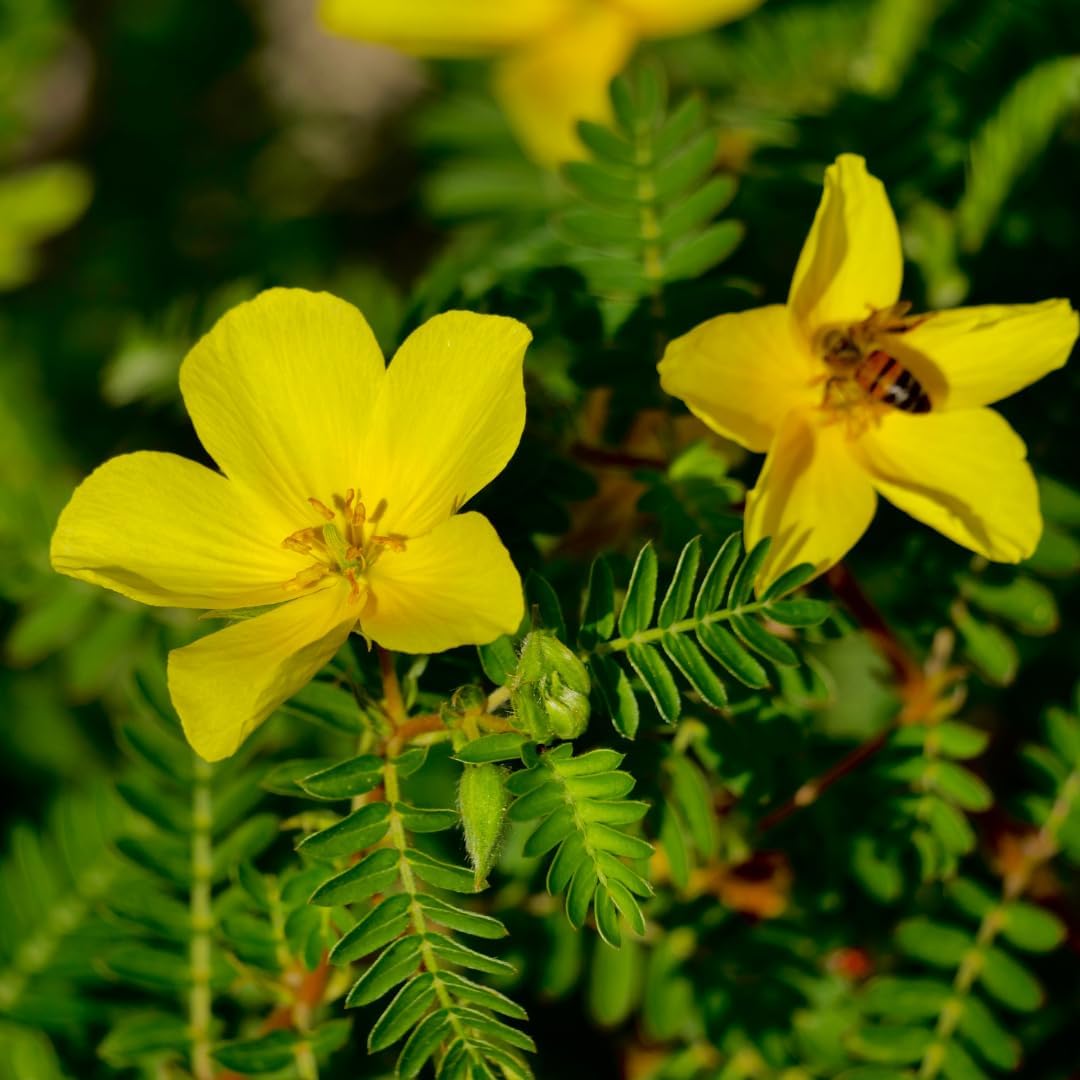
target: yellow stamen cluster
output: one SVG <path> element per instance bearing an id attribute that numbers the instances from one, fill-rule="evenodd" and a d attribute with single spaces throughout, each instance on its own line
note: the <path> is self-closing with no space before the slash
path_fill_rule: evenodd
<path id="1" fill-rule="evenodd" d="M 365 538 L 365 528 L 369 523 L 367 510 L 356 489 L 349 488 L 344 495 L 332 498 L 335 510 L 314 496 L 307 500 L 326 524 L 303 527 L 282 540 L 283 547 L 314 559 L 314 563 L 299 572 L 284 585 L 287 591 L 303 591 L 320 582 L 327 574 L 336 573 L 344 577 L 351 585 L 350 599 L 355 602 L 360 598 L 362 577 L 384 548 L 398 553 L 405 550 L 407 538 L 396 534 L 382 535 L 373 533 Z M 369 524 L 375 525 L 374 517 Z"/>

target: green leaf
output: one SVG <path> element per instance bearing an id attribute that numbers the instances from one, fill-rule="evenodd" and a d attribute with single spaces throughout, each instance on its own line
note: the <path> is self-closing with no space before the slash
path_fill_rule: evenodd
<path id="1" fill-rule="evenodd" d="M 1002 908 L 1003 921 L 1001 931 L 1004 937 L 1016 947 L 1033 952 L 1048 952 L 1053 950 L 1066 938 L 1066 927 L 1059 917 L 1047 910 L 1030 903 L 1013 900 Z"/>
<path id="2" fill-rule="evenodd" d="M 397 851 L 389 848 L 380 848 L 367 854 L 355 865 L 329 879 L 312 894 L 310 903 L 320 906 L 336 906 L 358 902 L 383 891 L 397 879 L 399 855 Z"/>
<path id="3" fill-rule="evenodd" d="M 461 967 L 484 972 L 491 975 L 504 976 L 512 975 L 516 972 L 513 965 L 502 960 L 496 959 L 470 948 L 439 933 L 427 933 L 425 938 L 437 954 L 448 962 Z"/>
<path id="4" fill-rule="evenodd" d="M 564 792 L 549 776 L 547 783 L 530 791 L 516 799 L 508 811 L 509 819 L 516 821 L 526 821 L 545 816 L 562 806 L 565 800 Z"/>
<path id="5" fill-rule="evenodd" d="M 970 812 L 980 812 L 989 809 L 993 804 L 993 794 L 984 782 L 965 768 L 948 761 L 938 761 L 932 768 L 932 784 L 934 789 L 947 796 L 958 805 Z M 928 770 L 927 779 L 931 779 L 931 774 Z"/>
<path id="6" fill-rule="evenodd" d="M 747 603 L 752 595 L 755 580 L 768 553 L 771 543 L 771 538 L 765 537 L 757 543 L 737 570 L 728 595 L 727 603 L 730 608 L 737 608 Z"/>
<path id="7" fill-rule="evenodd" d="M 463 763 L 474 764 L 520 759 L 522 746 L 528 741 L 525 736 L 515 732 L 500 732 L 482 736 L 471 741 L 455 751 L 454 757 Z"/>
<path id="8" fill-rule="evenodd" d="M 563 174 L 568 183 L 584 197 L 602 206 L 635 206 L 637 199 L 637 178 L 631 170 L 585 161 L 574 161 L 563 165 Z"/>
<path id="9" fill-rule="evenodd" d="M 471 893 L 476 891 L 476 887 L 473 870 L 444 862 L 422 852 L 411 849 L 406 852 L 405 856 L 415 873 L 424 881 L 436 887 L 462 893 Z"/>
<path id="10" fill-rule="evenodd" d="M 700 644 L 732 675 L 741 682 L 752 688 L 763 688 L 768 685 L 768 678 L 763 667 L 737 640 L 730 632 L 714 623 L 701 622 L 696 626 L 696 633 Z"/>
<path id="11" fill-rule="evenodd" d="M 594 821 L 609 824 L 630 824 L 641 820 L 651 807 L 647 802 L 628 800 L 613 800 L 609 801 L 590 800 L 580 803 L 577 814 L 584 823 Z"/>
<path id="12" fill-rule="evenodd" d="M 314 680 L 291 697 L 285 707 L 287 711 L 315 721 L 332 730 L 353 734 L 358 734 L 366 729 L 367 724 L 365 715 L 360 709 L 355 697 L 350 690 L 334 683 Z"/>
<path id="13" fill-rule="evenodd" d="M 739 559 L 741 548 L 741 537 L 735 532 L 722 545 L 706 573 L 696 598 L 694 608 L 695 619 L 701 620 L 721 608 L 730 578 Z"/>
<path id="14" fill-rule="evenodd" d="M 317 759 L 298 759 L 285 762 L 271 768 L 263 777 L 261 783 L 262 788 L 272 793 L 293 797 L 308 795 L 300 785 L 300 781 L 318 771 L 327 769 L 332 763 L 332 759 L 319 758 Z"/>
<path id="15" fill-rule="evenodd" d="M 729 204 L 735 193 L 736 185 L 734 178 L 725 174 L 713 177 L 690 194 L 683 200 L 665 211 L 660 217 L 659 228 L 661 236 L 669 242 L 685 236 L 709 222 Z"/>
<path id="16" fill-rule="evenodd" d="M 972 937 L 965 931 L 919 917 L 904 921 L 896 928 L 895 941 L 902 952 L 931 966 L 951 968 L 957 967 L 974 944 Z"/>
<path id="17" fill-rule="evenodd" d="M 404 892 L 387 897 L 375 906 L 337 942 L 330 954 L 331 963 L 343 965 L 373 953 L 398 937 L 408 928 L 410 921 L 410 898 Z"/>
<path id="18" fill-rule="evenodd" d="M 581 625 L 579 633 L 579 644 L 586 649 L 592 649 L 598 644 L 611 638 L 615 629 L 615 608 L 614 583 L 610 567 L 605 558 L 601 555 L 592 564 L 585 600 Z"/>
<path id="19" fill-rule="evenodd" d="M 405 984 L 398 992 L 371 1029 L 367 1044 L 369 1053 L 376 1053 L 394 1044 L 420 1021 L 436 997 L 434 977 L 430 972 L 423 972 Z"/>
<path id="20" fill-rule="evenodd" d="M 466 910 L 458 906 L 429 895 L 420 895 L 417 900 L 425 913 L 436 922 L 458 932 L 486 939 L 498 939 L 506 936 L 507 930 L 501 922 L 493 917 Z"/>
<path id="21" fill-rule="evenodd" d="M 502 686 L 509 682 L 516 670 L 518 658 L 512 635 L 502 635 L 490 644 L 479 646 L 477 650 L 484 673 L 491 682 L 497 686 Z"/>
<path id="22" fill-rule="evenodd" d="M 382 778 L 382 759 L 374 755 L 361 755 L 305 777 L 298 781 L 301 788 L 310 795 L 329 800 L 350 798 L 366 793 L 379 785 Z"/>
<path id="23" fill-rule="evenodd" d="M 389 826 L 389 807 L 383 801 L 362 806 L 334 825 L 306 837 L 298 844 L 298 849 L 308 855 L 320 858 L 333 858 L 362 850 L 379 842 L 385 835 Z"/>
<path id="24" fill-rule="evenodd" d="M 239 1040 L 219 1045 L 214 1051 L 214 1058 L 225 1068 L 247 1075 L 255 1075 L 284 1069 L 294 1063 L 294 1049 L 300 1039 L 296 1032 L 277 1030 L 253 1039 Z"/>
<path id="25" fill-rule="evenodd" d="M 583 834 L 575 832 L 567 837 L 559 848 L 548 869 L 546 884 L 548 892 L 552 895 L 558 895 L 565 890 L 584 861 L 591 857 L 586 850 Z"/>
<path id="26" fill-rule="evenodd" d="M 457 810 L 418 807 L 399 802 L 394 804 L 394 809 L 407 829 L 415 833 L 427 833 L 444 831 L 455 827 L 461 823 Z"/>
<path id="27" fill-rule="evenodd" d="M 936 1018 L 951 997 L 952 989 L 950 985 L 928 978 L 878 976 L 868 984 L 862 996 L 861 1006 L 869 1014 L 883 1015 L 897 1021 L 913 1021 Z"/>
<path id="28" fill-rule="evenodd" d="M 667 116 L 663 118 L 652 139 L 654 160 L 666 166 L 666 159 L 673 153 L 685 145 L 695 134 L 706 120 L 706 104 L 700 94 L 690 94 L 677 104 Z"/>
<path id="29" fill-rule="evenodd" d="M 545 854 L 569 836 L 577 827 L 574 807 L 570 805 L 562 805 L 542 821 L 526 840 L 522 852 L 527 857 L 537 857 Z"/>
<path id="30" fill-rule="evenodd" d="M 934 1038 L 932 1030 L 894 1026 L 879 1026 L 875 1027 L 863 1027 L 852 1034 L 850 1042 L 851 1048 L 861 1057 L 883 1064 L 913 1064 L 921 1060 Z"/>
<path id="31" fill-rule="evenodd" d="M 387 948 L 357 981 L 347 995 L 345 1003 L 346 1007 L 365 1005 L 377 1000 L 411 975 L 417 968 L 423 939 L 415 933 L 397 940 Z"/>
<path id="32" fill-rule="evenodd" d="M 626 651 L 627 657 L 651 696 L 663 720 L 667 723 L 673 723 L 678 719 L 681 703 L 679 692 L 671 673 L 658 650 L 650 644 L 631 644 Z"/>
<path id="33" fill-rule="evenodd" d="M 597 748 L 575 756 L 558 757 L 549 751 L 544 761 L 563 777 L 576 777 L 609 772 L 618 768 L 626 755 L 609 748 Z"/>
<path id="34" fill-rule="evenodd" d="M 520 1020 L 527 1020 L 528 1015 L 522 1007 L 505 995 L 489 987 L 481 985 L 457 973 L 447 971 L 439 974 L 444 984 L 452 991 L 454 996 L 462 1000 Z"/>
<path id="35" fill-rule="evenodd" d="M 697 535 L 685 545 L 681 552 L 672 578 L 661 605 L 657 623 L 660 627 L 667 628 L 687 614 L 693 597 L 694 587 L 699 566 L 701 550 L 701 538 Z"/>
<path id="36" fill-rule="evenodd" d="M 992 996 L 1011 1009 L 1022 1012 L 1030 1012 L 1039 1008 L 1044 999 L 1042 989 L 1036 978 L 1021 964 L 1003 950 L 991 946 L 984 951 L 980 977 L 981 983 Z"/>
<path id="37" fill-rule="evenodd" d="M 597 869 L 590 859 L 585 859 L 579 864 L 568 889 L 566 897 L 566 914 L 571 925 L 578 929 L 584 925 L 598 882 Z"/>
<path id="38" fill-rule="evenodd" d="M 584 798 L 597 799 L 616 799 L 629 793 L 635 785 L 635 778 L 629 773 L 621 771 L 565 777 L 565 786 L 573 798 L 579 800 Z"/>
<path id="39" fill-rule="evenodd" d="M 664 202 L 677 198 L 700 184 L 714 167 L 717 144 L 717 133 L 711 129 L 700 133 L 665 161 L 655 174 L 655 192 L 654 197 L 657 201 Z"/>
<path id="40" fill-rule="evenodd" d="M 803 563 L 797 565 L 778 577 L 767 589 L 761 599 L 768 601 L 774 601 L 785 596 L 813 579 L 817 573 L 815 567 L 809 563 Z"/>
<path id="41" fill-rule="evenodd" d="M 593 906 L 597 931 L 604 942 L 609 946 L 616 949 L 621 946 L 622 940 L 618 912 L 608 892 L 601 886 L 595 890 Z"/>
<path id="42" fill-rule="evenodd" d="M 658 570 L 658 560 L 654 549 L 650 543 L 641 549 L 635 563 L 619 617 L 618 625 L 621 636 L 631 638 L 637 633 L 648 628 L 652 620 L 656 597 Z"/>
<path id="43" fill-rule="evenodd" d="M 750 648 L 779 665 L 793 667 L 798 665 L 798 658 L 788 645 L 772 634 L 754 619 L 741 615 L 734 615 L 731 619 L 731 626 L 736 635 Z"/>
<path id="44" fill-rule="evenodd" d="M 700 276 L 728 258 L 741 241 L 745 233 L 745 228 L 739 221 L 726 220 L 718 222 L 697 235 L 671 248 L 663 260 L 663 279 L 668 282 Z"/>
<path id="45" fill-rule="evenodd" d="M 588 841 L 594 849 L 606 851 L 634 860 L 649 858 L 653 853 L 652 847 L 649 843 L 602 823 L 591 823 L 587 828 Z"/>
<path id="46" fill-rule="evenodd" d="M 589 657 L 588 666 L 593 684 L 597 689 L 617 731 L 626 738 L 633 739 L 637 732 L 640 719 L 639 708 L 628 677 L 622 667 L 609 656 L 594 654 Z"/>
<path id="47" fill-rule="evenodd" d="M 545 628 L 553 632 L 560 641 L 566 642 L 567 636 L 560 602 L 557 594 L 549 582 L 541 575 L 530 569 L 526 576 L 525 583 L 526 598 L 531 608 L 535 609 L 540 621 L 533 628 Z"/>
<path id="48" fill-rule="evenodd" d="M 829 615 L 831 610 L 830 605 L 822 601 L 804 598 L 771 601 L 765 609 L 764 614 L 776 622 L 786 626 L 799 627 L 819 626 Z"/>
<path id="49" fill-rule="evenodd" d="M 662 648 L 690 685 L 711 708 L 722 709 L 727 705 L 727 694 L 724 685 L 714 672 L 697 645 L 687 635 L 668 632 L 661 639 Z"/>
<path id="50" fill-rule="evenodd" d="M 404 1080 L 411 1080 L 419 1074 L 423 1067 L 449 1032 L 451 1027 L 451 1019 L 448 1010 L 442 1009 L 429 1015 L 420 1022 L 407 1041 L 397 1062 L 397 1073 Z"/>
<path id="51" fill-rule="evenodd" d="M 700 857 L 706 862 L 715 857 L 719 840 L 713 804 L 713 794 L 704 776 L 699 769 L 684 756 L 673 753 L 665 763 L 671 779 L 671 796 L 687 825 Z"/>
<path id="52" fill-rule="evenodd" d="M 473 1009 L 457 1007 L 454 1011 L 466 1026 L 485 1035 L 490 1039 L 497 1040 L 530 1052 L 536 1052 L 535 1043 L 528 1035 L 518 1029 L 504 1023 L 489 1015 Z"/>
<path id="53" fill-rule="evenodd" d="M 634 148 L 628 140 L 608 126 L 580 119 L 577 124 L 577 131 L 582 141 L 594 156 L 603 158 L 614 164 L 623 165 L 631 165 L 634 161 Z"/>
<path id="54" fill-rule="evenodd" d="M 964 997 L 958 1024 L 959 1031 L 966 1035 L 983 1059 L 1000 1069 L 1013 1070 L 1020 1064 L 1020 1044 L 1002 1025 L 987 1006 L 975 994 L 969 994 Z"/>

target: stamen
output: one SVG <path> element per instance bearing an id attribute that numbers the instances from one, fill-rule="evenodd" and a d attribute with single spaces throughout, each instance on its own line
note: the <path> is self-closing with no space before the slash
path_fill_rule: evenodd
<path id="1" fill-rule="evenodd" d="M 370 543 L 388 548 L 395 552 L 401 552 L 406 550 L 406 537 L 393 534 L 387 535 L 372 535 Z"/>
<path id="2" fill-rule="evenodd" d="M 307 500 L 312 506 L 315 509 L 328 521 L 333 521 L 336 516 L 334 512 L 317 498 L 311 497 Z"/>
<path id="3" fill-rule="evenodd" d="M 349 598 L 349 602 L 355 602 L 359 599 L 360 593 L 360 584 L 354 571 L 350 569 L 345 574 L 346 579 L 350 582 L 351 586 Z"/>
<path id="4" fill-rule="evenodd" d="M 317 531 L 313 528 L 309 527 L 297 531 L 284 539 L 281 547 L 306 555 L 311 554 L 313 547 L 317 540 Z"/>
<path id="5" fill-rule="evenodd" d="M 351 514 L 351 521 L 354 526 L 359 527 L 363 526 L 367 519 L 367 514 L 365 505 L 362 501 L 358 501 Z"/>
<path id="6" fill-rule="evenodd" d="M 315 564 L 297 573 L 294 577 L 285 583 L 284 588 L 288 591 L 301 591 L 319 582 L 327 574 L 327 568 L 320 564 Z"/>

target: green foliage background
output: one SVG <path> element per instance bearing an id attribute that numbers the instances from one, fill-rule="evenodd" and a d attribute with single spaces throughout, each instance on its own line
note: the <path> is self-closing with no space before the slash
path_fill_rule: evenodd
<path id="1" fill-rule="evenodd" d="M 712 315 L 781 299 L 818 199 L 823 168 L 842 150 L 863 153 L 894 199 L 909 262 L 904 294 L 919 308 L 1080 296 L 1080 26 L 1071 0 L 775 0 L 727 29 L 645 46 L 614 89 L 615 128 L 583 127 L 589 158 L 552 176 L 523 158 L 489 96 L 481 62 L 413 66 L 384 54 L 299 33 L 284 4 L 3 2 L 0 11 L 0 607 L 4 856 L 0 866 L 0 1078 L 407 1076 L 527 1076 L 705 1078 L 1071 1077 L 1076 1071 L 1080 730 L 1075 699 L 1080 512 L 1075 363 L 1001 406 L 1026 441 L 1042 487 L 1046 538 L 1022 567 L 989 566 L 885 507 L 832 586 L 792 578 L 772 597 L 750 597 L 755 559 L 730 539 L 759 462 L 689 427 L 654 377 L 663 343 Z M 531 614 L 516 639 L 396 666 L 407 710 L 432 720 L 419 740 L 394 741 L 376 657 L 348 649 L 229 763 L 207 767 L 183 744 L 163 686 L 164 653 L 201 629 L 193 618 L 144 608 L 51 574 L 46 551 L 55 517 L 77 479 L 110 454 L 147 447 L 204 459 L 179 402 L 175 372 L 188 346 L 230 305 L 276 283 L 329 289 L 361 306 L 388 353 L 422 319 L 453 306 L 515 315 L 530 325 L 528 433 L 508 471 L 477 499 L 527 575 Z M 484 732 L 490 710 L 510 701 L 520 730 Z"/>

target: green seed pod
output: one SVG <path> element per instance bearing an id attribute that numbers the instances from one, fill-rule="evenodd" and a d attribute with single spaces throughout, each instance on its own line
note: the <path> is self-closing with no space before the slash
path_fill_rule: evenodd
<path id="1" fill-rule="evenodd" d="M 495 860 L 499 842 L 503 832 L 508 801 L 505 785 L 508 769 L 488 762 L 480 765 L 466 765 L 459 784 L 458 801 L 463 824 L 467 852 L 474 871 L 474 883 L 477 890 L 486 886 L 488 874 Z"/>
<path id="2" fill-rule="evenodd" d="M 511 699 L 516 725 L 538 742 L 546 742 L 553 736 L 563 739 L 575 738 L 583 732 L 588 722 L 590 681 L 587 670 L 579 658 L 550 631 L 532 631 L 524 641 L 515 674 L 511 684 Z"/>

